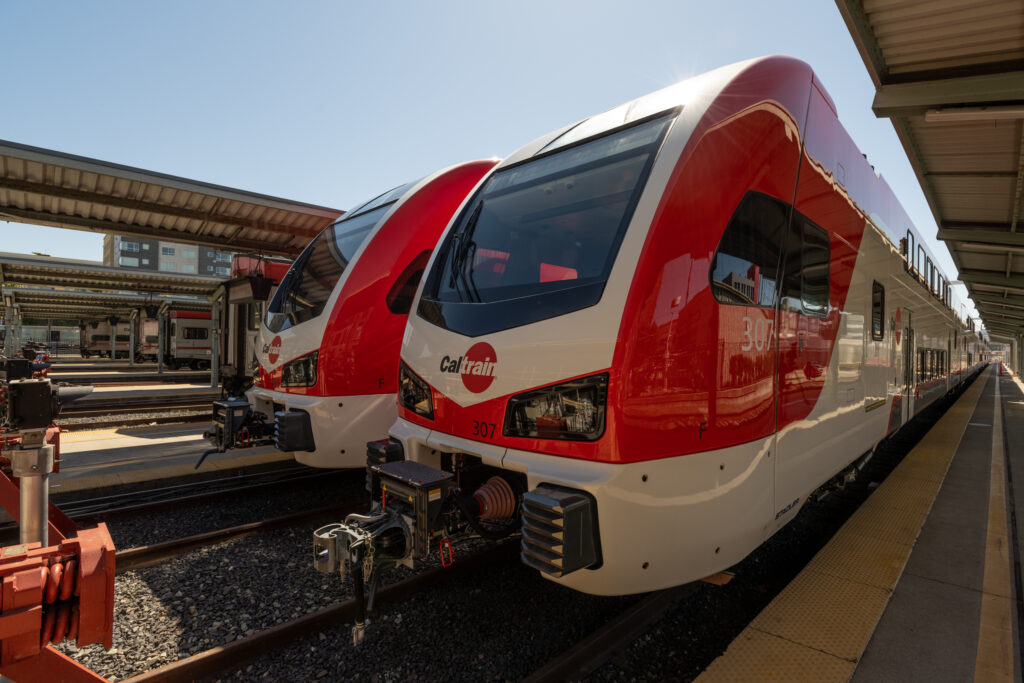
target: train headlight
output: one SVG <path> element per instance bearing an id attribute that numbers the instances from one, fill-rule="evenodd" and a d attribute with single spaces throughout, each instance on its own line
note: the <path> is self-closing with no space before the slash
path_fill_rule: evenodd
<path id="1" fill-rule="evenodd" d="M 307 387 L 314 386 L 317 381 L 318 352 L 313 352 L 297 359 L 283 366 L 281 384 L 284 387 Z"/>
<path id="2" fill-rule="evenodd" d="M 400 362 L 399 375 L 398 397 L 402 406 L 425 418 L 433 420 L 433 407 L 430 387 L 406 366 L 404 362 Z"/>
<path id="3" fill-rule="evenodd" d="M 517 395 L 509 399 L 503 433 L 507 436 L 513 436 L 548 439 L 593 440 L 600 438 L 604 431 L 607 396 L 608 373 L 596 375 Z"/>

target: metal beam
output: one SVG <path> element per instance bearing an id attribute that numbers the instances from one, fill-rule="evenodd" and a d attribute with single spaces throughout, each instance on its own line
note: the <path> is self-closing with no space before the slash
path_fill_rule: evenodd
<path id="1" fill-rule="evenodd" d="M 112 233 L 145 237 L 168 241 L 188 242 L 227 249 L 244 251 L 249 250 L 268 254 L 297 255 L 309 240 L 300 239 L 301 244 L 294 244 L 294 236 L 286 243 L 275 243 L 267 241 L 240 239 L 171 231 L 153 227 L 118 222 L 5 207 L 0 207 L 0 219 L 4 219 L 33 224 L 84 230 L 103 233 Z"/>
<path id="2" fill-rule="evenodd" d="M 1011 296 L 1003 297 L 974 295 L 970 298 L 976 303 L 987 303 L 1005 307 L 1018 308 L 1024 311 L 1024 296 Z"/>
<path id="3" fill-rule="evenodd" d="M 268 221 L 253 220 L 240 216 L 233 216 L 217 213 L 213 210 L 207 211 L 192 209 L 92 192 L 71 189 L 53 185 L 0 177 L 0 188 L 36 194 L 43 196 L 141 211 L 196 220 L 212 222 L 304 237 L 310 240 L 318 234 L 318 230 L 302 228 Z M 214 207 L 220 204 L 219 198 Z"/>
<path id="4" fill-rule="evenodd" d="M 1024 324 L 1024 313 L 1016 313 L 1009 311 L 995 309 L 984 307 L 986 308 L 978 307 L 984 319 L 995 318 L 1006 320 L 1018 321 Z"/>
<path id="5" fill-rule="evenodd" d="M 953 242 L 1020 247 L 1024 247 L 1024 232 L 1011 232 L 1007 229 L 1006 231 L 975 229 L 949 229 L 944 227 L 939 229 L 937 236 L 939 240 Z M 954 249 L 956 245 L 951 245 Z"/>
<path id="6" fill-rule="evenodd" d="M 959 279 L 964 282 L 991 286 L 1002 287 L 1024 291 L 1024 275 L 1013 277 L 1006 277 L 1000 273 L 986 271 L 960 270 Z"/>
<path id="7" fill-rule="evenodd" d="M 866 65 L 876 88 L 882 83 L 887 81 L 888 71 L 883 54 L 879 46 L 866 12 L 863 6 L 863 0 L 837 0 L 837 6 Z"/>
<path id="8" fill-rule="evenodd" d="M 1020 84 L 1024 82 L 1024 69 L 1000 73 L 883 85 L 878 87 L 872 108 L 877 117 L 913 116 L 922 115 L 930 109 L 968 105 L 979 105 L 1001 103 L 1024 103 L 1024 95 Z"/>

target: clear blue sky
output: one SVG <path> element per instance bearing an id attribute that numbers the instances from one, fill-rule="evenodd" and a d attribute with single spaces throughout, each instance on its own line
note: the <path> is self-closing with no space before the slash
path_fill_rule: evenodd
<path id="1" fill-rule="evenodd" d="M 343 209 L 398 184 L 466 159 L 506 155 L 539 135 L 687 77 L 735 61 L 775 53 L 795 55 L 811 64 L 836 102 L 840 118 L 869 160 L 886 178 L 952 278 L 956 271 L 945 247 L 934 240 L 936 225 L 891 124 L 872 115 L 873 85 L 836 6 L 828 0 L 687 2 L 533 1 L 342 2 L 278 1 L 217 2 L 178 0 L 172 3 L 110 1 L 91 3 L 0 2 L 0 40 L 5 56 L 0 138 L 243 189 Z M 101 236 L 1 222 L 4 252 L 42 251 L 56 256 L 101 259 Z"/>

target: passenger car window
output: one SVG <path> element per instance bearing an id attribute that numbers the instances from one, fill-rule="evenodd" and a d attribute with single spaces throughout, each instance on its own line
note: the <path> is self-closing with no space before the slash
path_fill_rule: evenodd
<path id="1" fill-rule="evenodd" d="M 881 341 L 884 337 L 885 303 L 885 288 L 875 280 L 872 286 L 871 338 L 876 341 Z"/>
<path id="2" fill-rule="evenodd" d="M 783 202 L 758 192 L 748 192 L 741 201 L 725 229 L 714 258 L 711 270 L 711 281 L 713 293 L 718 303 L 753 306 L 774 306 L 778 285 L 780 247 L 789 217 L 789 206 Z"/>

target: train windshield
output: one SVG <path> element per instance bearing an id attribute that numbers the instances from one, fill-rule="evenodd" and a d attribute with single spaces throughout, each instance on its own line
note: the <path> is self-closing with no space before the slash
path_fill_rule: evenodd
<path id="1" fill-rule="evenodd" d="M 342 274 L 366 238 L 393 204 L 415 183 L 410 183 L 396 188 L 356 207 L 339 221 L 322 231 L 306 248 L 287 272 L 267 310 L 266 325 L 271 332 L 278 332 L 319 316 L 322 312 Z"/>
<path id="2" fill-rule="evenodd" d="M 442 246 L 431 272 L 417 313 L 424 319 L 461 334 L 476 336 L 531 323 L 591 306 L 599 301 L 622 239 L 672 116 L 662 116 L 525 162 L 494 173 L 468 203 Z"/>

